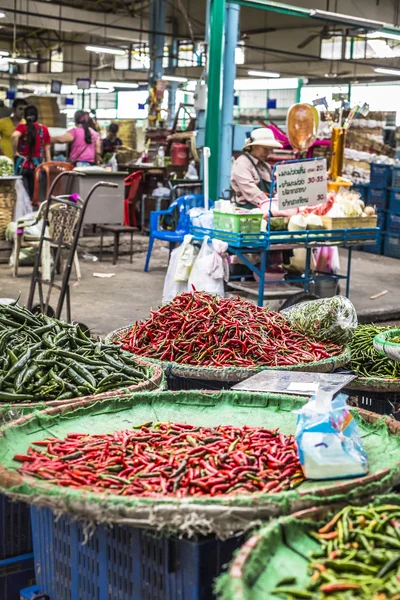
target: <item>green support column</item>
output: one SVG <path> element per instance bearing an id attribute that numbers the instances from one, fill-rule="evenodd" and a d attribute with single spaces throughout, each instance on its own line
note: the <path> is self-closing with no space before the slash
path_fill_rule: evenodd
<path id="1" fill-rule="evenodd" d="M 212 200 L 217 200 L 218 190 L 218 175 L 219 155 L 221 131 L 221 110 L 222 88 L 223 57 L 225 18 L 226 0 L 211 0 L 210 19 L 209 45 L 208 50 L 208 85 L 205 142 L 205 145 L 209 147 L 211 151 L 210 163 L 209 186 L 209 195 Z"/>
<path id="2" fill-rule="evenodd" d="M 300 103 L 301 99 L 301 92 L 303 85 L 303 79 L 300 78 L 298 81 L 298 84 L 296 94 L 296 103 Z"/>

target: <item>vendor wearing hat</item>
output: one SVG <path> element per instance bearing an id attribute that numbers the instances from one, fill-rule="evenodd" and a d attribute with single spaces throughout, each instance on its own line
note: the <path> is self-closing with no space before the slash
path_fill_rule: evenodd
<path id="1" fill-rule="evenodd" d="M 251 209 L 260 206 L 270 194 L 272 170 L 266 161 L 272 149 L 277 148 L 282 148 L 282 144 L 276 140 L 271 130 L 267 128 L 260 128 L 254 130 L 247 141 L 242 154 L 235 162 L 232 168 L 231 179 L 231 186 L 233 190 L 235 203 L 245 209 Z"/>

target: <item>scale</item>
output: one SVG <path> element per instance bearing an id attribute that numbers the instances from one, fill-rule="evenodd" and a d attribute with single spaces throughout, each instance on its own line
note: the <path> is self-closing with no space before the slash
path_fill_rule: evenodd
<path id="1" fill-rule="evenodd" d="M 270 392 L 274 393 L 313 396 L 318 389 L 329 394 L 332 398 L 352 381 L 357 377 L 350 373 L 325 373 L 303 372 L 284 370 L 264 370 L 232 387 L 233 390 L 260 392 Z"/>

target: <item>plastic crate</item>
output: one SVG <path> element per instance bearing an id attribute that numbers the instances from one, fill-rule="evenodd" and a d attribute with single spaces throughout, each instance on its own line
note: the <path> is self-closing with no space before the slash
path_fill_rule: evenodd
<path id="1" fill-rule="evenodd" d="M 231 559 L 234 551 L 243 544 L 244 536 L 239 536 L 223 541 L 208 537 L 197 541 L 177 538 L 137 528 L 117 525 L 109 527 L 100 524 L 86 542 L 85 525 L 62 515 L 57 521 L 52 510 L 32 507 L 31 510 L 37 585 L 42 593 L 47 593 L 52 600 L 131 600 L 209 600 L 213 598 L 213 582 Z"/>
<path id="2" fill-rule="evenodd" d="M 370 253 L 381 255 L 383 251 L 383 236 L 381 235 L 380 238 L 376 244 L 363 246 L 363 251 Z M 377 210 L 377 225 L 381 230 L 381 234 L 386 230 L 387 212 L 383 210 Z"/>
<path id="3" fill-rule="evenodd" d="M 400 214 L 400 189 L 393 189 L 390 191 L 389 202 L 389 206 L 388 204 L 389 209 L 391 212 Z"/>
<path id="4" fill-rule="evenodd" d="M 400 214 L 389 212 L 387 218 L 387 232 L 390 233 L 400 234 Z"/>
<path id="5" fill-rule="evenodd" d="M 384 237 L 383 250 L 384 255 L 388 257 L 396 258 L 400 258 L 400 235 L 386 233 Z"/>
<path id="6" fill-rule="evenodd" d="M 1 600 L 20 600 L 20 592 L 21 588 L 33 585 L 35 582 L 34 559 L 30 558 L 26 560 L 17 560 L 20 558 L 15 556 L 15 561 L 5 566 L 0 566 L 0 596 Z"/>
<path id="7" fill-rule="evenodd" d="M 50 598 L 45 596 L 41 595 L 38 587 L 36 586 L 30 586 L 30 587 L 20 590 L 20 600 L 34 600 L 39 597 L 40 597 L 44 600 L 50 600 Z"/>
<path id="8" fill-rule="evenodd" d="M 261 231 L 261 225 L 263 214 L 229 213 L 220 213 L 222 212 L 213 211 L 214 221 L 214 229 L 219 230 L 237 233 L 257 233 Z"/>
<path id="9" fill-rule="evenodd" d="M 356 193 L 360 194 L 360 199 L 364 202 L 366 202 L 367 197 L 368 187 L 366 184 L 359 184 L 353 183 L 352 187 L 352 191 L 356 192 Z"/>
<path id="10" fill-rule="evenodd" d="M 391 187 L 400 189 L 400 165 L 393 165 L 392 168 L 392 178 Z"/>
<path id="11" fill-rule="evenodd" d="M 17 502 L 12 501 L 4 495 L 0 494 L 0 560 L 33 552 L 29 505 L 25 503 Z"/>
<path id="12" fill-rule="evenodd" d="M 388 194 L 386 189 L 382 188 L 369 187 L 368 189 L 366 203 L 368 205 L 376 206 L 379 209 L 386 209 L 388 201 Z"/>
<path id="13" fill-rule="evenodd" d="M 390 182 L 391 166 L 382 164 L 375 163 L 371 163 L 370 168 L 370 185 L 374 187 L 386 188 Z"/>
<path id="14" fill-rule="evenodd" d="M 349 395 L 349 404 L 378 414 L 391 416 L 400 422 L 400 394 L 389 393 L 385 392 L 377 392 L 354 390 L 348 389 L 343 392 Z"/>
<path id="15" fill-rule="evenodd" d="M 167 374 L 167 381 L 168 389 L 173 391 L 186 390 L 216 390 L 229 389 L 237 383 L 233 382 L 226 382 L 214 380 L 194 379 L 172 375 Z"/>

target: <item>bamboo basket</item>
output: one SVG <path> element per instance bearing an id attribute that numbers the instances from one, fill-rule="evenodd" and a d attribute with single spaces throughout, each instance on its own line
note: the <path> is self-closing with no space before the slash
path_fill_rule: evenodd
<path id="1" fill-rule="evenodd" d="M 324 229 L 334 230 L 339 229 L 367 228 L 373 228 L 377 226 L 377 215 L 361 217 L 335 217 L 323 216 L 321 217 L 323 224 Z"/>
<path id="2" fill-rule="evenodd" d="M 16 197 L 15 180 L 5 179 L 3 180 L 0 176 L 0 240 L 4 240 L 7 226 L 12 221 L 14 209 L 16 201 Z"/>

